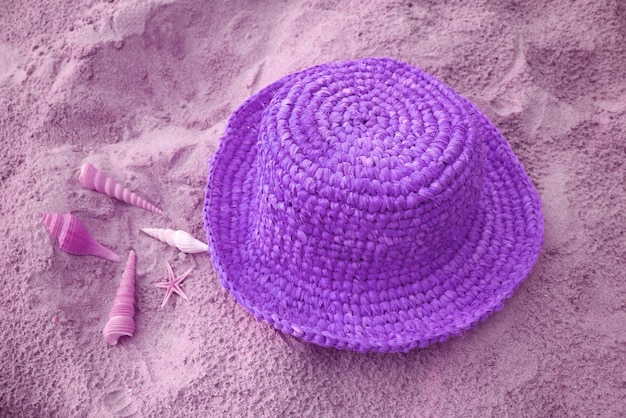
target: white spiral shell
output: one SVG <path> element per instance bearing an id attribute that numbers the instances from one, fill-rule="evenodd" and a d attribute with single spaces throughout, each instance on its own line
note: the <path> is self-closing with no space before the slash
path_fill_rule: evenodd
<path id="1" fill-rule="evenodd" d="M 176 248 L 182 252 L 191 254 L 196 253 L 204 253 L 208 252 L 208 245 L 196 239 L 187 232 L 180 230 L 153 228 L 141 228 L 142 232 L 171 246 Z"/>

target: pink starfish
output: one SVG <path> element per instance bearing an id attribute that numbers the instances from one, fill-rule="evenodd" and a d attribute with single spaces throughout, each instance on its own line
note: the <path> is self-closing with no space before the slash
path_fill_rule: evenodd
<path id="1" fill-rule="evenodd" d="M 180 284 L 188 275 L 193 269 L 192 267 L 182 275 L 177 278 L 174 274 L 171 266 L 168 261 L 166 263 L 167 267 L 169 276 L 168 281 L 164 282 L 156 283 L 156 287 L 167 289 L 165 297 L 161 306 L 161 308 L 164 307 L 172 293 L 176 293 L 181 296 L 186 300 L 189 300 L 181 288 Z"/>

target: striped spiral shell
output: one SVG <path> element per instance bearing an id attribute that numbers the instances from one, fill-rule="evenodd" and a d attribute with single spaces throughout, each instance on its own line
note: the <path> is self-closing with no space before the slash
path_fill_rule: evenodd
<path id="1" fill-rule="evenodd" d="M 86 188 L 100 192 L 117 199 L 157 214 L 162 215 L 163 211 L 125 187 L 110 177 L 104 172 L 98 169 L 89 163 L 85 163 L 81 167 L 79 178 L 81 185 Z"/>
<path id="2" fill-rule="evenodd" d="M 135 329 L 134 315 L 135 311 L 134 302 L 135 304 L 135 285 L 136 263 L 136 254 L 132 249 L 129 254 L 115 298 L 109 314 L 109 318 L 103 330 L 103 336 L 106 342 L 111 345 L 116 345 L 120 337 L 125 336 L 133 337 Z"/>
<path id="3" fill-rule="evenodd" d="M 100 257 L 115 262 L 120 262 L 120 257 L 112 251 L 101 244 L 90 235 L 80 220 L 75 216 L 69 213 L 65 214 L 55 213 L 41 213 L 40 215 L 44 224 L 53 237 L 57 238 L 61 249 L 73 255 L 91 255 Z"/>

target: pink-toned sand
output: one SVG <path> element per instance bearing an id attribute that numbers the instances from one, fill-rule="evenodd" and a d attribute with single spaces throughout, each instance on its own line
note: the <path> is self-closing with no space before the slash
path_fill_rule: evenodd
<path id="1" fill-rule="evenodd" d="M 515 417 L 626 416 L 626 50 L 626 3 L 622 0 L 389 1 L 129 0 L 59 2 L 2 0 L 0 4 L 0 230 L 2 244 L 0 322 L 0 416 L 38 417 L 333 416 Z M 360 354 L 317 347 L 279 334 L 266 324 L 257 322 L 221 287 L 207 255 L 185 255 L 139 232 L 140 227 L 181 228 L 204 240 L 202 212 L 207 160 L 215 149 L 229 113 L 254 92 L 285 74 L 319 63 L 367 56 L 390 56 L 422 67 L 476 103 L 500 128 L 529 172 L 543 199 L 547 230 L 543 251 L 533 271 L 502 311 L 460 338 L 403 355 Z M 41 223 L 39 212 L 71 212 L 80 217 L 92 235 L 122 256 L 122 264 L 63 253 Z M 138 254 L 136 334 L 110 347 L 101 336 L 130 248 Z M 160 217 L 79 187 L 79 166 L 89 160 L 161 207 L 168 216 Z M 160 309 L 164 292 L 153 285 L 166 275 L 166 260 L 177 274 L 195 268 L 182 286 L 190 301 L 175 295 Z"/>

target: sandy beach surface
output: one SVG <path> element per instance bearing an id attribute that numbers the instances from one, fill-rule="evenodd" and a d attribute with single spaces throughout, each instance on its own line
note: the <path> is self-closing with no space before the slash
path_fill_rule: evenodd
<path id="1" fill-rule="evenodd" d="M 625 417 L 626 413 L 626 3 L 621 0 L 386 1 L 328 0 L 290 1 L 234 0 L 82 0 L 66 2 L 1 0 L 0 4 L 0 282 L 4 291 L 0 305 L 0 417 L 280 417 L 284 416 L 359 417 Z M 202 211 L 208 159 L 215 150 L 229 114 L 250 95 L 282 76 L 321 62 L 385 55 L 410 63 L 431 73 L 474 102 L 503 131 L 542 197 L 546 231 L 543 249 L 534 270 L 501 311 L 461 337 L 404 354 L 362 354 L 318 347 L 286 336 L 255 320 L 221 286 L 207 254 L 185 254 L 140 232 L 143 227 L 183 229 L 204 242 Z M 135 335 L 109 347 L 101 335 L 130 249 L 137 251 Z M 65 253 L 43 225 L 39 213 L 73 213 L 95 239 L 121 256 L 121 263 Z M 81 187 L 77 176 L 85 161 L 95 165 L 166 212 L 162 217 Z M 189 300 L 174 294 L 162 309 L 164 291 L 154 285 L 167 277 L 166 260 L 177 275 L 194 268 L 181 285 Z"/>

